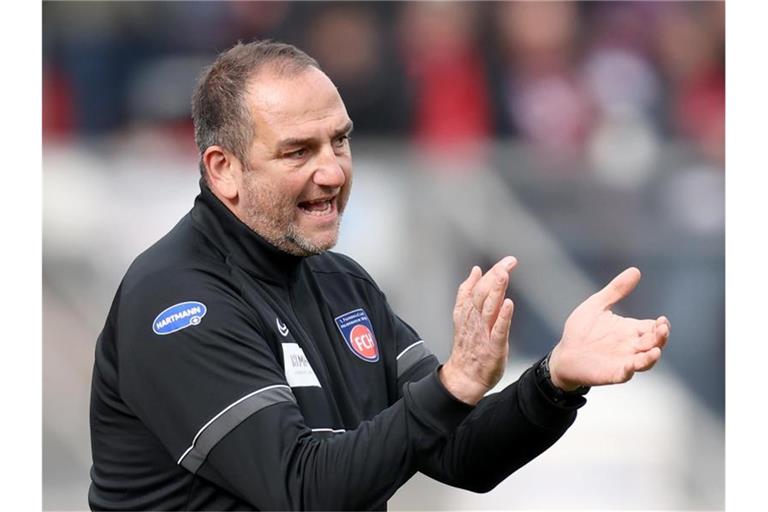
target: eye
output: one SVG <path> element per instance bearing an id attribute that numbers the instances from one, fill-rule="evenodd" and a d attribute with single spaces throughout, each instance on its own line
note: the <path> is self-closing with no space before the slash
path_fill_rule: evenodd
<path id="1" fill-rule="evenodd" d="M 350 140 L 350 136 L 347 134 L 345 134 L 338 137 L 334 140 L 334 143 L 336 147 L 342 147 Z"/>
<path id="2" fill-rule="evenodd" d="M 300 159 L 306 156 L 308 152 L 309 151 L 305 148 L 301 148 L 288 153 L 287 152 L 284 156 L 287 158 L 292 159 Z"/>

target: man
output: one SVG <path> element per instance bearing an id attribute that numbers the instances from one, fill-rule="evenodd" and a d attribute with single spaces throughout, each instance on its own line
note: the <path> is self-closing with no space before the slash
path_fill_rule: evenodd
<path id="1" fill-rule="evenodd" d="M 371 277 L 350 258 L 331 252 L 351 187 L 350 119 L 335 87 L 313 59 L 288 44 L 257 42 L 237 45 L 221 55 L 200 80 L 192 102 L 196 139 L 201 152 L 201 191 L 192 209 L 173 230 L 135 260 L 119 287 L 96 348 L 91 410 L 93 463 L 89 502 L 93 509 L 385 509 L 388 498 L 417 471 L 454 486 L 484 493 L 553 444 L 573 422 L 588 386 L 623 382 L 656 363 L 670 330 L 666 319 L 642 320 L 615 316 L 609 308 L 633 289 L 641 275 L 630 268 L 574 310 L 555 349 L 502 392 L 483 397 L 504 375 L 513 305 L 504 295 L 515 258 L 506 256 L 484 275 L 476 266 L 459 288 L 453 316 L 455 334 L 452 355 L 441 367 L 415 331 L 394 314 Z"/>

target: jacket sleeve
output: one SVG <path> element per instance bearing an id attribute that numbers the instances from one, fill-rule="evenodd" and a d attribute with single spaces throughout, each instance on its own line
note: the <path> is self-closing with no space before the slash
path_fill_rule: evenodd
<path id="1" fill-rule="evenodd" d="M 419 467 L 435 447 L 444 442 L 473 408 L 454 399 L 442 388 L 434 370 L 406 384 L 399 399 L 369 421 L 365 421 L 353 430 L 335 434 L 316 432 L 307 427 L 281 367 L 248 310 L 229 286 L 204 273 L 191 271 L 175 271 L 170 274 L 150 276 L 138 284 L 125 287 L 120 297 L 118 342 L 121 395 L 130 408 L 159 439 L 175 462 L 185 469 L 224 488 L 258 509 L 368 509 L 385 507 L 386 501 Z"/>
<path id="2" fill-rule="evenodd" d="M 519 379 L 500 392 L 484 397 L 453 433 L 435 448 L 419 469 L 430 477 L 447 484 L 476 492 L 486 492 L 492 489 L 512 473 L 542 453 L 557 441 L 575 420 L 578 408 L 586 404 L 586 399 L 580 398 L 568 404 L 557 404 L 551 401 L 537 385 L 532 367 L 525 371 Z"/>
<path id="3" fill-rule="evenodd" d="M 523 373 L 520 379 L 498 393 L 491 394 L 480 401 L 462 423 L 421 462 L 418 470 L 441 482 L 476 492 L 487 492 L 515 471 L 543 452 L 558 440 L 575 420 L 577 409 L 587 402 L 582 398 L 565 404 L 553 402 L 537 387 L 533 367 Z M 382 304 L 383 313 L 390 318 L 398 353 L 397 362 L 398 388 L 402 389 L 408 382 L 423 378 L 429 371 L 437 375 L 438 362 L 413 328 L 393 313 L 385 300 Z M 448 393 L 437 378 L 443 392 Z"/>
<path id="4" fill-rule="evenodd" d="M 351 510 L 384 509 L 387 501 L 416 471 L 431 451 L 447 438 L 471 408 L 456 401 L 441 388 L 434 372 L 406 386 L 403 398 L 368 421 L 362 422 L 356 429 L 335 435 L 309 432 L 296 405 L 289 402 L 277 404 L 248 418 L 213 449 L 199 474 L 236 493 L 258 508 L 275 509 Z"/>

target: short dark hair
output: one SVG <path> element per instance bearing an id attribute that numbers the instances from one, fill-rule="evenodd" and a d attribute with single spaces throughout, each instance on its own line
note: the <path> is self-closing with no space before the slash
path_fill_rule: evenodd
<path id="1" fill-rule="evenodd" d="M 192 96 L 192 116 L 195 134 L 195 141 L 200 152 L 200 171 L 203 178 L 207 179 L 202 156 L 207 148 L 213 145 L 219 145 L 233 153 L 242 162 L 246 162 L 247 149 L 255 136 L 251 114 L 244 98 L 247 82 L 259 71 L 268 65 L 280 75 L 290 75 L 298 73 L 311 66 L 320 69 L 317 61 L 296 47 L 289 44 L 265 40 L 252 42 L 245 44 L 239 42 L 234 46 L 220 54 L 214 62 L 202 72 Z"/>

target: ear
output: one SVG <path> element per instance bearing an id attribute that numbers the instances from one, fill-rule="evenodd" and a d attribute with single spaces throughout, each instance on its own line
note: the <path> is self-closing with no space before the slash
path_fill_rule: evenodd
<path id="1" fill-rule="evenodd" d="M 213 145 L 207 148 L 202 157 L 206 170 L 208 182 L 212 190 L 218 196 L 233 202 L 237 201 L 242 174 L 242 163 L 228 151 L 220 146 Z"/>

